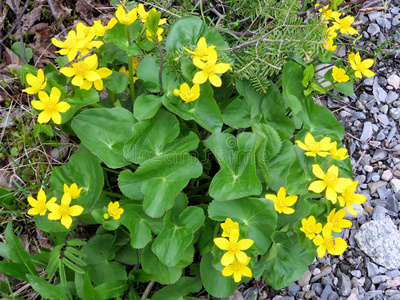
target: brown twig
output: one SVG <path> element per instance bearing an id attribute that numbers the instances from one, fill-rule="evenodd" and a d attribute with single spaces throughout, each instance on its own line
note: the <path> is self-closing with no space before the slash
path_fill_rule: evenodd
<path id="1" fill-rule="evenodd" d="M 93 10 L 92 9 L 88 4 L 88 3 L 85 2 L 87 1 L 81 0 L 80 1 L 85 8 L 89 11 Z"/>
<path id="2" fill-rule="evenodd" d="M 19 22 L 14 22 L 14 23 L 11 28 L 6 34 L 0 41 L 1 44 L 4 45 L 4 42 L 8 37 L 15 29 L 17 27 Z M 25 12 L 29 4 L 29 1 L 26 1 L 23 8 L 19 11 L 17 15 L 17 19 L 22 17 L 22 16 Z"/>
<path id="3" fill-rule="evenodd" d="M 55 10 L 52 0 L 47 0 L 49 7 L 54 19 L 56 22 L 57 24 L 58 22 L 58 16 L 56 11 Z M 63 32 L 66 29 L 61 20 L 60 25 L 60 27 Z M 29 2 L 28 0 L 27 2 Z"/>

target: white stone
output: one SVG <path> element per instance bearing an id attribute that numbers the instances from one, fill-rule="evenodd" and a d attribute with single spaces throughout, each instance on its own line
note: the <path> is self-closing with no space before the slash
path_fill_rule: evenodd
<path id="1" fill-rule="evenodd" d="M 394 89 L 398 89 L 400 85 L 400 77 L 395 74 L 391 74 L 393 75 L 390 75 L 387 79 L 388 84 L 392 86 L 393 86 Z"/>
<path id="2" fill-rule="evenodd" d="M 396 193 L 400 192 L 400 180 L 398 179 L 393 179 L 390 181 L 391 187 L 392 188 L 394 193 Z"/>

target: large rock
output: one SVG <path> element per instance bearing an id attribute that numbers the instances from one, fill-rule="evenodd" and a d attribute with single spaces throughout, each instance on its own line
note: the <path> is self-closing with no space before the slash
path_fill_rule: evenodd
<path id="1" fill-rule="evenodd" d="M 364 251 L 374 262 L 390 270 L 400 268 L 400 232 L 398 231 L 390 218 L 385 218 L 384 220 L 376 221 L 371 221 L 362 225 L 356 234 L 355 239 L 360 249 Z"/>

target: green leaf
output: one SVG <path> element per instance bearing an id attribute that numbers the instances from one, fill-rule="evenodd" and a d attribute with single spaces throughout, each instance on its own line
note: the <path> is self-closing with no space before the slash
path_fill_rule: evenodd
<path id="1" fill-rule="evenodd" d="M 176 282 L 180 278 L 182 274 L 182 269 L 175 267 L 169 267 L 162 263 L 154 253 L 151 249 L 153 241 L 152 243 L 147 244 L 142 253 L 142 268 L 147 274 L 151 274 L 153 279 L 158 282 L 162 284 L 172 284 Z"/>
<path id="2" fill-rule="evenodd" d="M 125 266 L 115 261 L 111 261 L 115 256 L 115 254 L 118 249 L 114 244 L 115 238 L 112 234 L 99 234 L 91 238 L 87 244 L 82 249 L 88 256 L 83 260 L 88 264 L 84 268 L 88 273 L 92 281 L 97 285 L 107 282 L 118 281 L 118 280 L 125 281 L 127 280 L 127 276 Z"/>
<path id="3" fill-rule="evenodd" d="M 106 299 L 97 291 L 96 291 L 92 284 L 90 279 L 89 274 L 86 274 L 83 281 L 83 289 L 84 299 L 87 300 L 101 300 Z"/>
<path id="4" fill-rule="evenodd" d="M 152 118 L 157 112 L 161 106 L 163 98 L 155 95 L 150 94 L 148 95 L 143 94 L 136 98 L 134 105 L 134 114 L 135 118 L 139 121 Z"/>
<path id="5" fill-rule="evenodd" d="M 218 200 L 229 200 L 252 195 L 260 195 L 262 188 L 261 184 L 256 174 L 255 167 L 255 146 L 258 135 L 250 133 L 242 133 L 237 136 L 237 141 L 233 135 L 222 133 L 222 134 L 210 136 L 204 143 L 209 147 L 216 157 L 221 167 L 221 171 L 216 174 L 212 180 L 210 187 L 210 196 Z"/>
<path id="6" fill-rule="evenodd" d="M 274 242 L 269 252 L 275 254 L 266 257 L 264 267 L 263 278 L 267 284 L 271 285 L 276 290 L 278 290 L 289 285 L 298 279 L 308 268 L 308 267 L 312 262 L 315 256 L 315 251 L 312 252 L 302 246 L 298 242 L 297 235 L 292 232 L 285 233 L 281 232 L 274 232 L 273 239 Z"/>
<path id="7" fill-rule="evenodd" d="M 135 43 L 130 43 L 128 36 L 128 26 L 120 23 L 118 23 L 112 28 L 107 30 L 105 34 L 104 40 L 106 43 L 110 43 L 125 51 L 130 56 L 134 56 L 138 55 L 139 48 L 137 44 Z"/>
<path id="8" fill-rule="evenodd" d="M 267 251 L 271 243 L 271 236 L 275 229 L 277 218 L 277 214 L 274 208 L 273 202 L 263 199 L 251 198 L 247 197 L 242 199 L 232 200 L 227 202 L 213 201 L 209 204 L 208 213 L 210 218 L 221 222 L 226 220 L 228 217 L 239 223 L 241 229 L 248 233 L 246 237 L 254 240 L 254 246 L 258 248 L 258 253 L 263 254 Z"/>
<path id="9" fill-rule="evenodd" d="M 164 110 L 160 110 L 154 118 L 136 123 L 133 128 L 133 137 L 124 145 L 124 154 L 125 158 L 135 163 L 140 164 L 150 159 L 167 154 L 182 153 L 194 150 L 198 147 L 199 140 L 196 134 L 190 132 L 187 136 L 176 139 L 180 132 L 178 119 L 174 115 Z"/>
<path id="10" fill-rule="evenodd" d="M 165 287 L 159 290 L 153 295 L 152 300 L 176 300 L 178 299 L 183 300 L 194 299 L 186 296 L 191 293 L 195 293 L 199 292 L 202 287 L 201 282 L 199 278 L 189 277 L 181 277 L 175 284 Z"/>
<path id="11" fill-rule="evenodd" d="M 99 96 L 98 92 L 93 89 L 89 90 L 86 90 L 80 89 L 78 90 L 77 90 L 72 98 L 61 99 L 60 101 L 66 100 L 71 106 L 71 108 L 66 112 L 62 114 L 62 124 L 66 123 L 68 121 L 74 116 L 77 111 L 83 107 L 96 103 L 99 101 Z"/>
<path id="12" fill-rule="evenodd" d="M 14 42 L 11 47 L 11 49 L 24 63 L 24 59 L 21 47 L 21 42 Z M 33 55 L 33 52 L 31 48 L 29 47 L 25 47 L 25 45 L 23 45 L 25 49 L 25 51 L 27 62 L 28 62 L 32 59 Z"/>
<path id="13" fill-rule="evenodd" d="M 77 266 L 67 259 L 63 258 L 62 260 L 61 258 L 61 262 L 67 267 L 76 273 L 82 274 L 82 275 L 86 273 L 84 270 Z"/>
<path id="14" fill-rule="evenodd" d="M 220 298 L 224 297 L 228 297 L 233 294 L 234 291 L 237 286 L 232 277 L 227 277 L 223 276 L 221 272 L 217 270 L 213 267 L 213 256 L 211 252 L 210 252 L 202 256 L 200 266 L 200 274 L 201 280 L 206 291 L 212 295 L 212 296 Z"/>
<path id="15" fill-rule="evenodd" d="M 143 204 L 144 210 L 150 217 L 156 218 L 161 216 L 169 209 L 173 206 L 176 197 L 179 193 L 188 183 L 191 178 L 196 178 L 202 174 L 202 164 L 195 158 L 186 153 L 180 154 L 168 154 L 146 161 L 133 174 L 130 170 L 125 170 L 120 173 L 118 181 L 120 189 L 127 197 L 140 200 L 144 198 Z"/>
<path id="16" fill-rule="evenodd" d="M 314 177 L 314 175 L 312 172 L 312 165 L 315 163 L 312 157 L 308 157 L 304 155 L 304 151 L 299 148 L 298 146 L 294 147 L 296 155 L 294 160 L 289 169 L 289 173 L 286 179 L 286 187 L 288 195 L 296 195 L 294 194 L 300 195 L 308 193 L 308 186 L 311 181 Z"/>
<path id="17" fill-rule="evenodd" d="M 204 222 L 205 218 L 202 209 L 198 207 L 188 207 L 182 210 L 187 204 L 187 197 L 178 197 L 175 206 L 165 214 L 163 229 L 154 242 L 152 246 L 152 250 L 164 264 L 170 267 L 176 266 L 181 259 L 185 250 L 192 242 L 194 233 Z"/>
<path id="18" fill-rule="evenodd" d="M 27 274 L 27 280 L 34 290 L 45 299 L 56 300 L 69 300 L 69 298 L 64 291 L 60 288 L 54 285 L 49 283 L 43 278 L 38 276 L 32 275 Z"/>
<path id="19" fill-rule="evenodd" d="M 344 129 L 343 125 L 339 123 L 334 115 L 326 108 L 322 106 L 316 105 L 311 97 L 304 98 L 303 107 L 302 111 L 297 114 L 303 123 L 304 129 L 309 132 L 314 136 L 321 135 L 336 135 L 338 138 L 338 140 L 342 140 L 344 136 Z"/>
<path id="20" fill-rule="evenodd" d="M 17 207 L 16 202 L 17 204 L 17 198 L 12 194 L 14 193 L 4 188 L 0 188 L 0 205 L 2 206 L 7 210 L 15 210 Z"/>
<path id="21" fill-rule="evenodd" d="M 307 87 L 309 83 L 314 76 L 314 66 L 311 64 L 305 68 L 303 72 L 304 77 L 302 81 L 303 86 L 306 87 Z"/>
<path id="22" fill-rule="evenodd" d="M 289 172 L 289 168 L 296 156 L 293 144 L 288 140 L 283 141 L 281 150 L 278 155 L 266 164 L 266 168 L 268 175 L 269 180 L 268 185 L 273 191 L 278 191 L 280 187 L 286 186 L 286 178 Z"/>
<path id="23" fill-rule="evenodd" d="M 124 294 L 124 292 L 128 289 L 128 285 L 127 281 L 117 280 L 118 281 L 113 281 L 104 283 L 99 285 L 94 288 L 102 297 L 102 299 L 114 299 Z"/>
<path id="24" fill-rule="evenodd" d="M 199 39 L 207 33 L 207 25 L 198 17 L 193 16 L 189 16 L 180 19 L 176 21 L 170 30 L 168 35 L 166 39 L 166 49 L 169 51 L 175 51 L 185 46 L 191 45 L 196 46 Z"/>
<path id="25" fill-rule="evenodd" d="M 26 273 L 26 269 L 25 265 L 18 263 L 13 262 L 9 262 L 4 260 L 5 261 L 0 261 L 0 273 L 11 276 L 19 280 L 25 281 L 27 280 Z"/>
<path id="26" fill-rule="evenodd" d="M 46 268 L 47 278 L 49 280 L 53 277 L 60 263 L 60 254 L 61 248 L 65 245 L 61 244 L 55 246 L 50 253 L 50 255 L 48 263 Z"/>
<path id="27" fill-rule="evenodd" d="M 88 149 L 102 160 L 109 168 L 119 168 L 130 164 L 123 158 L 123 147 L 125 142 L 132 137 L 132 133 L 131 129 L 136 122 L 132 113 L 123 108 L 116 107 L 111 109 L 103 108 L 99 108 L 89 109 L 84 111 L 75 117 L 71 124 L 73 129 L 82 142 Z M 118 127 L 118 131 L 114 129 Z"/>
<path id="28" fill-rule="evenodd" d="M 126 75 L 120 72 L 113 70 L 112 74 L 106 78 L 103 79 L 104 87 L 114 93 L 121 93 L 125 91 L 128 85 L 129 79 Z"/>
<path id="29" fill-rule="evenodd" d="M 353 82 L 353 80 L 349 80 L 351 81 L 345 82 L 335 83 L 334 86 L 335 89 L 341 93 L 347 96 L 349 96 L 354 95 Z"/>
<path id="30" fill-rule="evenodd" d="M 24 64 L 17 70 L 17 74 L 20 80 L 21 80 L 21 84 L 26 85 L 24 86 L 29 86 L 26 81 L 26 78 L 27 74 L 32 74 L 35 76 L 37 76 L 38 69 L 35 67 L 29 64 Z"/>
<path id="31" fill-rule="evenodd" d="M 149 92 L 156 93 L 160 92 L 159 79 L 159 73 L 158 69 L 160 65 L 159 59 L 155 56 L 147 56 L 149 57 L 144 57 L 138 64 L 136 73 L 138 78 L 142 79 L 144 81 L 144 85 L 145 87 Z"/>
<path id="32" fill-rule="evenodd" d="M 261 141 L 257 151 L 257 156 L 262 154 L 262 159 L 264 162 L 268 162 L 278 154 L 282 146 L 282 142 L 278 134 L 275 129 L 268 125 L 264 124 L 256 124 L 252 126 L 252 131 L 262 136 L 263 138 Z"/>
<path id="33" fill-rule="evenodd" d="M 283 101 L 282 96 L 278 88 L 273 84 L 271 84 L 268 89 L 265 97 L 267 98 L 263 101 L 261 109 L 264 114 L 265 121 L 272 127 L 285 135 L 289 138 L 294 131 L 294 125 L 292 120 L 286 116 L 286 112 L 285 105 Z"/>
<path id="34" fill-rule="evenodd" d="M 149 10 L 147 19 L 144 25 L 145 25 L 146 29 L 150 32 L 152 36 L 156 36 L 157 34 L 158 24 L 161 18 L 161 12 L 159 11 L 153 10 Z"/>
<path id="35" fill-rule="evenodd" d="M 209 30 L 204 36 L 206 39 L 208 47 L 212 45 L 215 46 L 215 49 L 225 49 L 229 48 L 229 47 L 225 40 L 218 30 L 214 29 L 213 30 Z"/>
<path id="36" fill-rule="evenodd" d="M 12 227 L 12 222 L 8 222 L 5 232 L 5 239 L 8 253 L 12 261 L 17 264 L 24 268 L 26 273 L 33 275 L 37 275 L 38 274 L 32 262 L 28 253 L 26 252 L 22 243 L 18 237 L 14 235 Z"/>
<path id="37" fill-rule="evenodd" d="M 284 65 L 282 76 L 283 76 L 282 82 L 283 80 L 283 93 L 289 105 L 294 113 L 296 114 L 302 110 L 302 104 L 300 101 L 303 97 L 303 87 L 302 83 L 303 77 L 303 72 L 301 66 L 294 62 L 290 61 Z"/>
<path id="38" fill-rule="evenodd" d="M 162 219 L 155 219 L 151 218 L 145 214 L 141 205 L 129 204 L 124 206 L 124 212 L 121 216 L 121 223 L 128 228 L 131 235 L 130 245 L 134 248 L 144 248 L 152 239 L 152 233 L 151 229 L 155 226 L 158 227 L 162 227 Z"/>
<path id="39" fill-rule="evenodd" d="M 75 251 L 75 249 L 71 247 L 67 247 L 66 251 L 64 251 L 64 256 L 76 264 L 83 266 L 87 265 L 86 264 L 85 262 L 78 257 L 73 254 L 72 254 L 71 250 L 74 249 Z M 85 258 L 86 256 L 87 255 L 82 252 L 82 255 L 83 253 Z M 77 249 L 76 251 L 78 251 Z"/>
<path id="40" fill-rule="evenodd" d="M 207 83 L 201 85 L 200 97 L 195 101 L 188 103 L 173 104 L 168 98 L 164 98 L 163 103 L 166 108 L 177 115 L 185 120 L 193 120 L 201 126 L 207 130 L 215 134 L 220 132 L 223 124 L 222 120 L 222 116 L 218 106 L 213 96 L 213 91 L 211 87 L 210 83 L 206 82 Z"/>
<path id="41" fill-rule="evenodd" d="M 99 62 L 99 67 L 107 67 L 108 64 L 112 64 L 114 61 L 121 62 L 127 61 L 128 57 L 125 51 L 124 51 L 113 44 L 107 43 L 105 43 L 100 50 L 101 58 Z"/>

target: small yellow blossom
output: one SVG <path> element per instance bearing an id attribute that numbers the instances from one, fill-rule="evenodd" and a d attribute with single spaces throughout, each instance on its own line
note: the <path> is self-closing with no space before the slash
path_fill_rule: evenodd
<path id="1" fill-rule="evenodd" d="M 337 45 L 332 44 L 334 43 L 334 39 L 330 37 L 326 38 L 323 42 L 323 45 L 322 45 L 325 49 L 329 51 L 333 51 L 336 50 L 337 46 Z"/>
<path id="2" fill-rule="evenodd" d="M 129 70 L 126 69 L 125 66 L 122 66 L 119 70 L 119 72 L 125 74 L 129 79 Z M 134 83 L 140 78 L 137 77 L 133 77 Z M 135 71 L 132 73 L 135 74 Z"/>
<path id="3" fill-rule="evenodd" d="M 332 226 L 332 230 L 336 232 L 341 232 L 343 227 L 344 228 L 348 228 L 352 226 L 352 222 L 350 220 L 344 219 L 344 217 L 347 211 L 345 209 L 341 209 L 336 212 L 336 208 L 334 208 L 330 213 L 327 218 L 327 223 L 330 223 Z"/>
<path id="4" fill-rule="evenodd" d="M 138 13 L 139 17 L 143 23 L 144 24 L 147 20 L 149 13 L 150 12 L 146 12 L 143 4 L 140 3 L 138 6 Z M 159 20 L 158 25 L 159 26 L 166 24 L 167 20 L 166 18 L 163 18 Z M 155 12 L 156 10 L 157 9 L 153 8 L 150 10 Z"/>
<path id="5" fill-rule="evenodd" d="M 348 60 L 351 65 L 352 60 L 354 63 L 355 59 L 355 55 L 357 54 L 353 53 L 350 53 L 348 57 Z"/>
<path id="6" fill-rule="evenodd" d="M 227 218 L 224 223 L 221 223 L 221 228 L 223 229 L 222 236 L 223 237 L 229 237 L 232 231 L 235 230 L 239 230 L 239 226 L 238 222 L 234 222 L 229 218 Z"/>
<path id="7" fill-rule="evenodd" d="M 119 202 L 117 201 L 115 202 L 110 202 L 108 206 L 108 213 L 112 218 L 116 219 L 116 220 L 120 218 L 120 217 L 124 211 L 124 209 L 119 207 Z"/>
<path id="8" fill-rule="evenodd" d="M 132 10 L 127 13 L 126 13 L 124 8 L 123 6 L 119 6 L 116 11 L 115 15 L 120 23 L 125 25 L 129 25 L 135 22 L 137 18 L 138 11 L 137 8 L 132 9 Z"/>
<path id="9" fill-rule="evenodd" d="M 337 166 L 333 165 L 327 170 L 326 174 L 318 164 L 314 164 L 312 167 L 312 171 L 315 176 L 322 180 L 316 180 L 311 183 L 308 189 L 316 193 L 320 193 L 326 189 L 325 197 L 329 200 L 334 204 L 336 203 L 337 199 L 337 193 L 342 193 L 352 182 L 352 180 L 348 178 L 338 178 L 339 169 Z"/>
<path id="10" fill-rule="evenodd" d="M 361 194 L 356 194 L 355 192 L 359 181 L 355 181 L 350 184 L 342 193 L 342 195 L 338 197 L 339 202 L 340 206 L 344 207 L 346 205 L 347 208 L 349 212 L 353 215 L 357 215 L 357 212 L 352 208 L 351 204 L 361 204 L 365 202 L 366 200 L 366 196 Z"/>
<path id="11" fill-rule="evenodd" d="M 205 37 L 201 37 L 198 42 L 197 44 L 197 48 L 193 51 L 190 50 L 185 47 L 184 48 L 185 50 L 191 54 L 192 54 L 191 57 L 196 57 L 200 59 L 200 60 L 207 61 L 210 54 L 212 56 L 217 56 L 217 54 L 215 50 L 215 46 L 212 45 L 212 46 L 207 47 L 207 43 Z"/>
<path id="12" fill-rule="evenodd" d="M 298 198 L 298 195 L 286 196 L 286 189 L 283 187 L 281 187 L 278 192 L 276 196 L 272 194 L 267 194 L 266 193 L 265 198 L 273 201 L 275 210 L 279 213 L 289 214 L 293 214 L 295 211 L 294 209 L 289 207 L 295 204 Z"/>
<path id="13" fill-rule="evenodd" d="M 330 150 L 330 155 L 332 159 L 339 161 L 343 160 L 349 157 L 347 154 L 347 150 L 348 149 L 344 148 L 337 149 L 337 142 L 335 141 L 334 140 L 332 148 Z"/>
<path id="14" fill-rule="evenodd" d="M 61 93 L 59 89 L 55 87 L 53 87 L 49 96 L 45 91 L 40 91 L 38 94 L 39 100 L 35 100 L 31 101 L 31 105 L 37 110 L 43 110 L 38 117 L 38 122 L 41 124 L 49 122 L 51 118 L 55 124 L 61 124 L 62 118 L 59 112 L 64 113 L 69 110 L 71 106 L 66 102 L 63 101 L 59 102 L 60 97 Z"/>
<path id="15" fill-rule="evenodd" d="M 57 220 L 61 219 L 61 224 L 67 228 L 68 230 L 72 224 L 72 220 L 71 216 L 78 216 L 83 212 L 84 208 L 80 205 L 76 205 L 70 206 L 71 199 L 71 195 L 69 193 L 65 193 L 62 198 L 61 201 L 61 205 L 54 203 L 48 204 L 48 208 L 51 213 L 49 213 L 48 218 L 50 220 Z"/>
<path id="16" fill-rule="evenodd" d="M 327 250 L 330 254 L 335 255 L 340 255 L 346 250 L 347 246 L 347 244 L 345 240 L 339 237 L 340 238 L 335 238 L 331 235 L 332 229 L 332 225 L 330 224 L 326 224 L 328 225 L 325 225 L 322 231 L 322 236 L 320 235 L 316 236 L 313 240 L 314 244 L 318 246 L 317 251 L 318 257 L 322 258 L 323 257 L 325 256 Z"/>
<path id="17" fill-rule="evenodd" d="M 107 30 L 113 28 L 118 22 L 116 18 L 111 18 L 107 24 L 108 25 L 104 26 L 102 25 L 101 20 L 97 20 L 93 22 L 93 25 L 95 36 L 100 37 L 104 36 L 106 31 Z"/>
<path id="18" fill-rule="evenodd" d="M 238 242 L 239 236 L 239 230 L 232 230 L 229 237 L 229 241 L 225 238 L 214 238 L 214 242 L 218 248 L 229 251 L 223 255 L 221 259 L 221 263 L 223 266 L 227 266 L 231 264 L 235 261 L 235 257 L 240 262 L 243 264 L 248 264 L 248 256 L 241 250 L 247 250 L 253 245 L 254 241 L 250 239 L 243 239 Z"/>
<path id="19" fill-rule="evenodd" d="M 55 198 L 57 197 L 52 197 L 48 202 L 45 192 L 41 188 L 37 196 L 37 200 L 30 196 L 27 198 L 28 202 L 28 203 L 33 207 L 29 209 L 27 213 L 30 215 L 39 215 L 44 216 L 48 209 L 48 204 L 55 203 L 57 199 Z"/>
<path id="20" fill-rule="evenodd" d="M 216 74 L 222 74 L 226 72 L 230 69 L 230 64 L 226 63 L 220 63 L 216 64 L 217 58 L 217 54 L 209 54 L 207 63 L 196 57 L 193 58 L 193 64 L 202 70 L 196 73 L 193 79 L 193 83 L 202 84 L 209 80 L 212 85 L 219 88 L 222 84 L 222 79 Z"/>
<path id="21" fill-rule="evenodd" d="M 180 89 L 174 89 L 174 95 L 181 98 L 185 103 L 188 103 L 194 101 L 198 99 L 200 95 L 200 85 L 195 83 L 191 89 L 187 83 L 183 83 L 180 87 Z"/>
<path id="22" fill-rule="evenodd" d="M 352 16 L 346 16 L 346 17 L 341 19 L 338 17 L 335 18 L 335 22 L 333 22 L 333 26 L 335 29 L 336 30 L 340 30 L 340 32 L 344 34 L 345 33 L 351 35 L 358 34 L 358 31 L 355 29 L 351 27 L 351 26 L 354 21 L 354 17 Z"/>
<path id="23" fill-rule="evenodd" d="M 302 224 L 302 228 L 301 226 L 300 230 L 305 233 L 306 237 L 310 239 L 311 241 L 315 236 L 315 235 L 320 233 L 322 230 L 322 224 L 320 223 L 316 223 L 316 221 L 315 217 L 311 215 L 308 219 L 304 218 L 303 218 L 301 222 Z"/>
<path id="24" fill-rule="evenodd" d="M 149 30 L 146 30 L 146 36 L 148 40 L 152 42 L 156 42 L 156 41 L 155 37 L 151 34 Z M 161 34 L 165 31 L 164 30 L 163 28 L 158 28 L 157 31 L 157 38 L 160 43 L 163 39 Z"/>
<path id="25" fill-rule="evenodd" d="M 68 61 L 71 61 L 77 56 L 78 52 L 85 48 L 85 47 L 88 42 L 85 38 L 86 37 L 84 32 L 82 31 L 76 32 L 72 30 L 68 32 L 67 39 L 63 42 L 58 40 L 54 38 L 52 38 L 52 43 L 59 48 L 63 48 L 60 50 L 55 52 L 62 54 L 60 55 L 67 55 Z"/>
<path id="26" fill-rule="evenodd" d="M 236 282 L 237 283 L 241 281 L 241 277 L 243 276 L 251 278 L 252 277 L 252 273 L 251 269 L 246 266 L 249 264 L 251 258 L 248 257 L 246 263 L 242 263 L 234 259 L 234 261 L 223 269 L 222 274 L 223 276 L 228 277 L 232 275 L 233 275 L 235 283 Z"/>
<path id="27" fill-rule="evenodd" d="M 26 78 L 26 82 L 31 86 L 27 88 L 22 90 L 22 92 L 25 92 L 29 94 L 36 94 L 47 86 L 47 78 L 44 77 L 44 73 L 42 69 L 39 69 L 36 77 L 32 74 L 27 74 Z"/>
<path id="28" fill-rule="evenodd" d="M 329 137 L 324 137 L 321 141 L 317 142 L 315 140 L 311 133 L 307 133 L 305 137 L 304 143 L 300 141 L 295 141 L 299 148 L 305 151 L 305 155 L 314 157 L 317 155 L 322 156 L 320 157 L 325 157 L 329 155 L 329 151 L 332 147 L 331 138 Z"/>
<path id="29" fill-rule="evenodd" d="M 324 19 L 328 21 L 329 20 L 335 19 L 340 17 L 341 15 L 341 13 L 336 11 L 331 10 L 333 9 L 329 9 L 325 11 L 322 15 L 324 18 Z"/>
<path id="30" fill-rule="evenodd" d="M 355 76 L 362 79 L 362 75 L 366 76 L 367 77 L 371 77 L 375 76 L 375 73 L 369 69 L 374 63 L 375 62 L 371 59 L 366 59 L 362 61 L 359 53 L 354 54 L 354 60 L 350 60 L 350 57 L 349 60 L 351 66 L 356 72 L 355 71 Z"/>
<path id="31" fill-rule="evenodd" d="M 76 26 L 76 29 L 77 33 L 82 32 L 84 32 L 84 38 L 87 42 L 84 46 L 83 48 L 79 49 L 81 55 L 83 56 L 89 53 L 89 51 L 93 48 L 99 49 L 104 43 L 103 41 L 94 41 L 95 36 L 96 36 L 95 32 L 95 28 L 94 26 L 90 27 L 83 24 L 83 23 L 79 22 Z"/>
<path id="32" fill-rule="evenodd" d="M 346 82 L 350 80 L 349 76 L 346 74 L 346 70 L 342 69 L 344 68 L 339 68 L 335 66 L 333 66 L 332 73 L 333 79 L 338 82 Z"/>
<path id="33" fill-rule="evenodd" d="M 79 188 L 78 187 L 76 183 L 73 183 L 69 188 L 67 184 L 64 184 L 63 188 L 64 192 L 65 193 L 69 193 L 72 199 L 76 199 L 81 196 L 80 195 L 82 188 L 77 189 Z"/>

